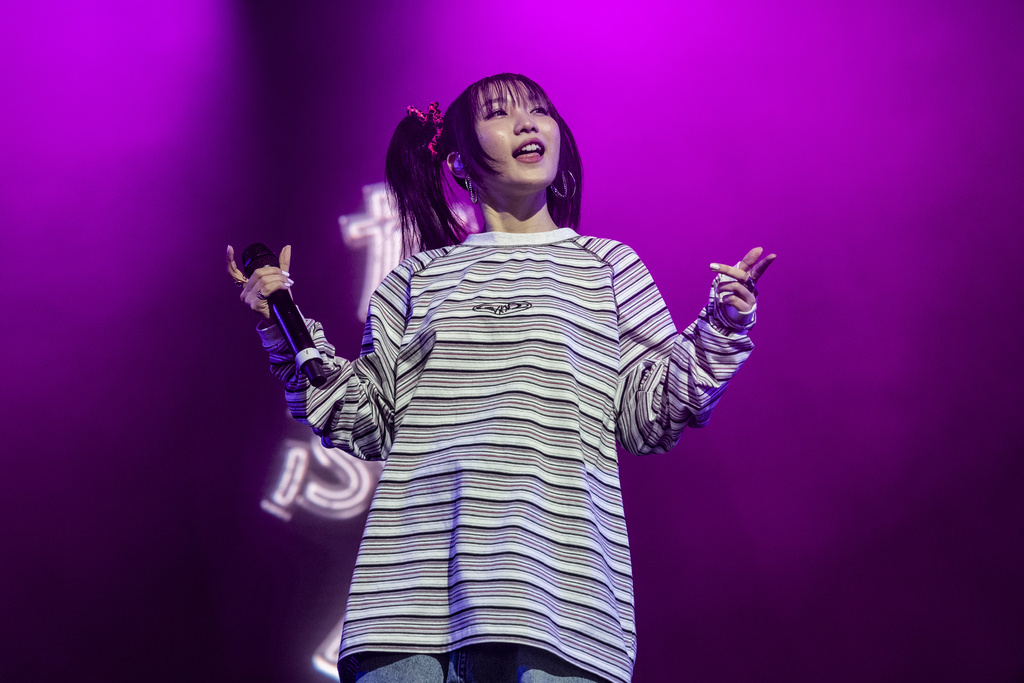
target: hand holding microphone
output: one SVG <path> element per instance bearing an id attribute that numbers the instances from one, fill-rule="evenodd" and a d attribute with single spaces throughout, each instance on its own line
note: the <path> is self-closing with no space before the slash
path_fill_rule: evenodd
<path id="1" fill-rule="evenodd" d="M 291 249 L 290 245 L 286 246 L 281 250 L 279 267 L 268 266 L 253 278 L 247 278 L 239 268 L 234 259 L 235 254 L 232 245 L 227 246 L 227 271 L 241 291 L 239 296 L 242 301 L 269 322 L 275 322 L 267 299 L 267 295 L 278 289 L 289 289 L 293 283 L 288 272 Z"/>
<path id="2" fill-rule="evenodd" d="M 227 272 L 242 289 L 240 299 L 267 320 L 276 322 L 281 328 L 295 355 L 296 367 L 306 374 L 313 386 L 322 386 L 326 380 L 322 368 L 322 360 L 305 325 L 303 317 L 293 301 L 289 290 L 293 283 L 287 271 L 290 264 L 290 245 L 282 249 L 280 263 L 277 256 L 262 243 L 252 243 L 242 253 L 244 275 L 234 261 L 234 249 L 229 245 L 227 251 Z"/>

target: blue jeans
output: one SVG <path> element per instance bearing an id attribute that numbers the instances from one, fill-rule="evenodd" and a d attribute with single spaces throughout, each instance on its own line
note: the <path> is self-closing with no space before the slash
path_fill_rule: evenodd
<path id="1" fill-rule="evenodd" d="M 359 683 L 606 683 L 605 679 L 600 678 L 568 663 L 552 653 L 531 647 L 508 644 L 496 643 L 468 646 L 443 655 L 421 654 L 366 653 L 358 655 L 359 663 L 355 680 Z"/>

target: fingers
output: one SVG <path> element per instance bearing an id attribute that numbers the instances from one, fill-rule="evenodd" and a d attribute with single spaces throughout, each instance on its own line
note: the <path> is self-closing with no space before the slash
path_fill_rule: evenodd
<path id="1" fill-rule="evenodd" d="M 267 266 L 256 270 L 243 287 L 240 295 L 243 301 L 249 302 L 253 298 L 258 298 L 259 293 L 265 298 L 277 291 L 289 289 L 294 283 L 280 268 Z"/>
<path id="2" fill-rule="evenodd" d="M 752 309 L 756 301 L 756 296 L 741 282 L 732 281 L 720 283 L 717 287 L 718 296 L 721 303 L 734 307 L 741 312 L 746 312 Z"/>
<path id="3" fill-rule="evenodd" d="M 280 268 L 268 267 L 257 269 L 244 285 L 239 296 L 243 303 L 269 320 L 271 316 L 270 308 L 267 299 L 277 291 L 289 290 L 294 283 Z"/>
<path id="4" fill-rule="evenodd" d="M 725 264 L 715 263 L 709 264 L 712 271 L 723 274 L 740 281 L 746 281 L 748 276 L 746 270 L 739 268 L 742 263 L 735 267 L 725 265 Z"/>
<path id="5" fill-rule="evenodd" d="M 279 257 L 280 269 L 287 275 L 290 273 L 291 245 L 287 245 L 282 248 Z"/>
<path id="6" fill-rule="evenodd" d="M 737 266 L 738 267 L 745 271 L 749 271 L 757 262 L 763 252 L 763 248 L 759 247 L 755 247 L 748 252 Z"/>
<path id="7" fill-rule="evenodd" d="M 226 257 L 227 259 L 227 274 L 237 283 L 241 284 L 245 282 L 245 276 L 239 269 L 234 259 L 234 251 L 232 246 L 228 244 Z"/>
<path id="8" fill-rule="evenodd" d="M 755 281 L 759 279 L 775 259 L 777 255 L 771 254 L 761 259 L 763 248 L 757 247 L 750 250 L 739 263 L 731 267 L 724 264 L 716 263 L 710 264 L 710 269 L 741 281 L 746 281 L 748 277 Z"/>
<path id="9" fill-rule="evenodd" d="M 710 264 L 711 270 L 722 275 L 726 276 L 726 280 L 716 280 L 716 295 L 720 303 L 733 307 L 742 313 L 750 311 L 756 303 L 757 293 L 756 283 L 775 259 L 777 254 L 771 254 L 762 258 L 764 249 L 757 247 L 748 252 L 739 263 L 734 266 L 717 263 Z"/>
<path id="10" fill-rule="evenodd" d="M 750 272 L 751 275 L 755 280 L 759 280 L 760 278 L 771 264 L 775 260 L 777 256 L 776 254 L 770 254 L 753 266 Z"/>

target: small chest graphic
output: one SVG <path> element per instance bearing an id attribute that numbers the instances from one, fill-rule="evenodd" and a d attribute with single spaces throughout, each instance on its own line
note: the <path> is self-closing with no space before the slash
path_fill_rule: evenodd
<path id="1" fill-rule="evenodd" d="M 480 304 L 473 307 L 473 311 L 482 311 L 499 316 L 524 311 L 531 308 L 531 303 L 523 301 L 512 301 L 510 302 L 500 302 Z"/>

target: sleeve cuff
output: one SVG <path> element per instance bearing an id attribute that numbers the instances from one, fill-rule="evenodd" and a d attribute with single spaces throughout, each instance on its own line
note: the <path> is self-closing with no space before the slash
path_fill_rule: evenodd
<path id="1" fill-rule="evenodd" d="M 278 324 L 270 323 L 265 326 L 262 321 L 257 327 L 257 331 L 263 343 L 263 346 L 268 349 L 277 347 L 288 342 Z"/>

